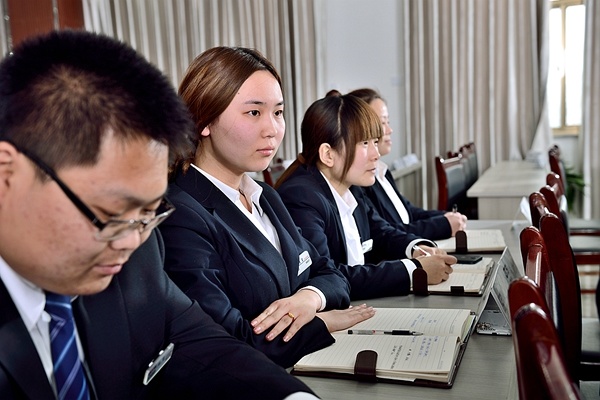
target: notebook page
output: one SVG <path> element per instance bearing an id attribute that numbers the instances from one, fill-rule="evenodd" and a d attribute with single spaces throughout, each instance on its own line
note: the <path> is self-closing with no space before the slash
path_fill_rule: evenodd
<path id="1" fill-rule="evenodd" d="M 462 309 L 430 309 L 408 308 L 376 308 L 376 314 L 371 318 L 361 322 L 352 327 L 351 329 L 382 330 L 405 329 L 424 333 L 426 335 L 453 335 L 460 336 L 465 322 L 469 317 L 471 311 Z M 334 333 L 336 340 L 339 335 L 347 335 L 347 330 L 339 331 Z"/>
<path id="2" fill-rule="evenodd" d="M 450 274 L 449 279 L 439 284 L 433 285 L 428 285 L 428 290 L 431 292 L 451 292 L 451 286 L 462 286 L 465 292 L 479 292 L 487 275 L 480 273 L 455 273 L 457 272 Z"/>

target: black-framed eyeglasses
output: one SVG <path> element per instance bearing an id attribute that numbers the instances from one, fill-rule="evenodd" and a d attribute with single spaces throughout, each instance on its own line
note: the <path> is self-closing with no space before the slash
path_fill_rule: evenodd
<path id="1" fill-rule="evenodd" d="M 132 219 L 126 220 L 110 219 L 103 223 L 84 202 L 58 177 L 54 170 L 33 153 L 19 148 L 13 144 L 18 150 L 28 158 L 47 175 L 54 180 L 64 193 L 71 201 L 91 222 L 98 230 L 95 234 L 96 239 L 102 241 L 111 241 L 116 240 L 125 236 L 136 229 L 141 233 L 150 231 L 162 222 L 175 211 L 175 207 L 165 196 L 157 209 L 162 211 L 153 217 L 145 219 Z"/>

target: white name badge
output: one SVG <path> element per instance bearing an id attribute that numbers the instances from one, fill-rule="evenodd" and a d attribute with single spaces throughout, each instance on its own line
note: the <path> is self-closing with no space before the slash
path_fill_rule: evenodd
<path id="1" fill-rule="evenodd" d="M 158 357 L 154 360 L 150 362 L 148 368 L 145 372 L 143 380 L 143 385 L 148 385 L 149 383 L 171 358 L 174 347 L 174 343 L 170 343 L 165 349 L 160 351 Z"/>
<path id="2" fill-rule="evenodd" d="M 362 243 L 362 250 L 363 254 L 373 249 L 373 239 L 368 239 Z"/>
<path id="3" fill-rule="evenodd" d="M 299 259 L 299 265 L 298 276 L 308 268 L 312 263 L 312 261 L 308 251 L 305 251 L 300 254 Z"/>

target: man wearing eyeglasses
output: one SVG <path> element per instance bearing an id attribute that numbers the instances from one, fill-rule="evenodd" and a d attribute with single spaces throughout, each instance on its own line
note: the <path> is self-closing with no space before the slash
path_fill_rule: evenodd
<path id="1" fill-rule="evenodd" d="M 0 399 L 55 399 L 218 398 L 314 398 L 309 389 L 260 353 L 230 336 L 169 281 L 162 269 L 162 241 L 153 229 L 175 209 L 166 198 L 168 164 L 188 145 L 193 128 L 185 108 L 164 76 L 127 46 L 92 33 L 63 31 L 26 42 L 0 62 Z"/>

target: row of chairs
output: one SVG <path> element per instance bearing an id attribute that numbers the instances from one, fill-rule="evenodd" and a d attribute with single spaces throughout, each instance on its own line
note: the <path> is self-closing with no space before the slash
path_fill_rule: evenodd
<path id="1" fill-rule="evenodd" d="M 582 318 L 581 293 L 577 266 L 579 261 L 587 263 L 600 264 L 600 251 L 577 251 L 572 241 L 583 236 L 570 236 L 568 228 L 568 214 L 558 206 L 564 196 L 562 182 L 558 174 L 552 173 L 547 176 L 547 185 L 529 196 L 530 207 L 533 226 L 524 229 L 520 235 L 520 243 L 525 272 L 525 276 L 511 283 L 509 290 L 509 299 L 517 364 L 517 371 L 520 399 L 581 399 L 579 381 L 600 381 L 600 322 L 594 318 Z"/>
<path id="2" fill-rule="evenodd" d="M 476 199 L 467 198 L 467 191 L 476 182 L 479 177 L 479 171 L 476 147 L 474 143 L 472 142 L 460 147 L 457 152 L 448 151 L 446 157 L 440 156 L 435 156 L 435 164 L 438 193 L 438 209 L 450 211 L 456 206 L 461 212 L 471 219 L 477 219 L 477 204 Z"/>

